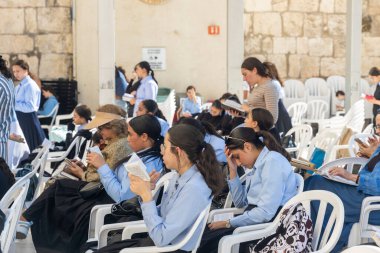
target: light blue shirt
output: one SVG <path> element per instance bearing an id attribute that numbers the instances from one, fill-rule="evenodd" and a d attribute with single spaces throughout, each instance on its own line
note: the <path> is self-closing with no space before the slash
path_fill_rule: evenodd
<path id="1" fill-rule="evenodd" d="M 135 116 L 138 109 L 138 107 L 139 103 L 144 100 L 149 99 L 156 101 L 158 90 L 158 86 L 157 84 L 149 74 L 148 76 L 144 78 L 141 80 L 141 84 L 137 90 L 136 93 L 136 101 L 134 107 L 134 114 Z"/>
<path id="2" fill-rule="evenodd" d="M 49 115 L 57 104 L 58 104 L 58 102 L 55 96 L 51 96 L 44 102 L 43 107 L 43 109 L 42 110 L 38 110 L 37 113 L 39 115 Z"/>
<path id="3" fill-rule="evenodd" d="M 37 84 L 36 83 L 30 76 L 26 76 L 15 89 L 15 110 L 18 111 L 25 113 L 37 112 L 40 104 L 41 95 L 41 91 Z"/>
<path id="4" fill-rule="evenodd" d="M 183 113 L 187 112 L 193 114 L 200 113 L 201 111 L 201 98 L 198 96 L 196 96 L 196 103 L 194 103 L 194 101 L 189 99 L 188 97 L 184 99 L 182 111 Z"/>
<path id="5" fill-rule="evenodd" d="M 149 235 L 154 242 L 156 246 L 165 246 L 177 243 L 184 238 L 200 214 L 207 206 L 210 202 L 211 198 L 211 190 L 207 185 L 203 177 L 194 164 L 182 175 L 177 178 L 171 179 L 167 190 L 163 195 L 161 205 L 157 208 L 154 201 L 146 202 L 141 204 L 144 221 L 148 229 Z M 204 227 L 198 227 L 192 238 L 180 249 L 186 251 L 190 251 L 194 249 L 198 238 Z"/>
<path id="6" fill-rule="evenodd" d="M 227 162 L 226 157 L 224 152 L 225 144 L 225 140 L 217 136 L 206 133 L 204 140 L 207 143 L 211 145 L 214 149 L 218 162 L 222 163 L 226 163 Z"/>
<path id="7" fill-rule="evenodd" d="M 360 176 L 358 181 L 358 185 L 357 189 L 362 192 L 366 194 L 376 196 L 380 196 L 380 162 L 378 162 L 371 173 L 368 169 L 368 162 L 359 173 Z M 371 159 L 378 155 L 380 151 L 380 146 L 379 146 L 369 159 Z"/>
<path id="8" fill-rule="evenodd" d="M 160 118 L 156 117 L 160 124 L 161 128 L 161 136 L 164 137 L 165 137 L 166 134 L 169 129 L 169 125 L 168 122 Z"/>
<path id="9" fill-rule="evenodd" d="M 100 176 L 100 180 L 102 183 L 108 195 L 117 203 L 137 196 L 130 190 L 130 181 L 128 176 L 128 172 L 125 169 L 123 165 L 118 166 L 115 171 L 111 170 L 107 163 L 103 165 L 97 171 Z M 159 172 L 163 169 L 162 157 L 141 157 L 142 160 L 147 168 L 147 172 L 150 173 L 153 169 Z"/>
<path id="10" fill-rule="evenodd" d="M 237 216 L 231 219 L 230 223 L 232 227 L 238 227 L 262 223 L 270 221 L 276 213 L 279 207 L 284 205 L 288 200 L 297 194 L 297 180 L 290 164 L 284 156 L 277 152 L 271 151 L 264 147 L 257 159 L 252 170 L 247 175 L 245 188 L 238 177 L 227 181 L 232 195 L 233 201 L 236 207 L 241 208 L 247 207 L 249 204 L 258 206 L 249 211 L 245 211 L 242 215 Z"/>
<path id="11" fill-rule="evenodd" d="M 11 124 L 14 120 L 13 121 L 14 113 L 14 86 L 12 80 L 7 78 L 0 73 L 0 142 L 5 143 L 8 141 L 9 134 Z M 2 155 L 1 150 L 0 151 L 0 155 Z M 4 149 L 6 148 L 5 146 Z"/>

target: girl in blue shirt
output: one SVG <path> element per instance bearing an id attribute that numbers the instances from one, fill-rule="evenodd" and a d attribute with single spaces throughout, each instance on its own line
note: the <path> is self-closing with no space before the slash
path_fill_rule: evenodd
<path id="1" fill-rule="evenodd" d="M 141 239 L 136 239 L 124 240 L 100 249 L 96 252 L 108 252 L 106 253 L 118 252 L 122 249 L 128 247 L 155 246 L 165 246 L 177 243 L 183 239 L 201 212 L 210 203 L 212 195 L 218 193 L 222 185 L 222 179 L 213 149 L 210 145 L 204 142 L 202 134 L 194 127 L 187 125 L 177 125 L 169 129 L 162 147 L 162 152 L 165 165 L 169 168 L 178 172 L 178 176 L 169 182 L 168 190 L 164 192 L 160 206 L 156 207 L 156 203 L 153 199 L 149 182 L 142 181 L 140 178 L 130 175 L 131 183 L 131 190 L 136 194 L 140 196 L 142 201 L 141 205 L 143 217 L 146 225 L 148 229 L 149 237 Z M 202 228 L 198 228 L 193 237 L 179 250 L 174 252 L 188 252 L 193 251 Z"/>
<path id="2" fill-rule="evenodd" d="M 55 106 L 58 104 L 58 101 L 56 97 L 55 96 L 54 90 L 50 87 L 46 86 L 42 86 L 41 91 L 42 89 L 42 94 L 46 100 L 44 102 L 42 110 L 38 110 L 36 114 L 41 115 L 45 116 L 50 114 Z"/>
<path id="3" fill-rule="evenodd" d="M 196 95 L 196 90 L 194 86 L 191 85 L 186 88 L 186 92 L 187 98 L 186 98 L 181 106 L 180 111 L 181 111 L 180 116 L 183 117 L 193 117 L 201 113 L 201 98 L 197 96 Z"/>
<path id="4" fill-rule="evenodd" d="M 228 183 L 230 191 L 235 207 L 242 208 L 246 208 L 244 213 L 229 220 L 213 222 L 207 228 L 203 236 L 200 248 L 197 252 L 202 253 L 218 252 L 218 242 L 223 236 L 231 234 L 236 227 L 246 226 L 268 222 L 274 219 L 277 213 L 285 203 L 297 193 L 297 182 L 296 177 L 289 162 L 290 158 L 289 154 L 275 141 L 271 134 L 264 131 L 256 133 L 252 128 L 240 127 L 232 131 L 230 136 L 226 137 L 226 153 L 229 170 L 229 178 Z M 247 175 L 245 185 L 242 184 L 237 173 L 237 165 L 245 166 Z M 245 252 L 245 245 L 241 245 L 241 250 Z"/>
<path id="5" fill-rule="evenodd" d="M 149 99 L 141 101 L 141 102 L 138 107 L 138 109 L 136 113 L 137 116 L 148 114 L 150 114 L 156 117 L 159 122 L 161 126 L 161 136 L 164 137 L 167 132 L 169 128 L 169 124 L 164 116 L 162 112 L 158 107 L 157 103 L 153 100 Z"/>
<path id="6" fill-rule="evenodd" d="M 158 90 L 158 83 L 155 78 L 154 76 L 154 72 L 151 68 L 150 64 L 146 61 L 142 61 L 136 65 L 135 70 L 136 74 L 140 81 L 140 85 L 138 87 L 136 91 L 135 97 L 136 98 L 129 102 L 134 105 L 134 114 L 132 115 L 136 116 L 137 108 L 138 110 L 138 105 L 142 100 L 151 99 L 155 101 L 156 101 Z"/>
<path id="7" fill-rule="evenodd" d="M 45 135 L 42 129 L 36 113 L 38 109 L 40 104 L 41 92 L 39 87 L 34 80 L 30 77 L 29 66 L 26 62 L 22 60 L 17 60 L 12 66 L 13 74 L 16 80 L 20 81 L 19 85 L 16 86 L 15 91 L 15 109 L 18 121 L 25 137 L 27 143 L 29 147 L 30 151 L 32 151 L 41 144 L 45 137 Z"/>

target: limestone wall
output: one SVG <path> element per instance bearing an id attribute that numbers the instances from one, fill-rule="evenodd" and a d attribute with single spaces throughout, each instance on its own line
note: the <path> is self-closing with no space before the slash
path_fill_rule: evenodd
<path id="1" fill-rule="evenodd" d="M 245 25 L 245 57 L 255 56 L 262 60 L 267 60 L 275 63 L 284 79 L 289 78 L 304 79 L 315 76 L 345 75 L 345 43 L 346 21 L 346 0 L 245 0 L 245 11 L 244 15 Z M 362 74 L 366 75 L 371 66 L 380 66 L 380 51 L 378 47 L 380 43 L 380 0 L 363 0 L 363 29 L 362 48 L 357 50 L 362 50 Z"/>
<path id="2" fill-rule="evenodd" d="M 25 59 L 29 64 L 32 72 L 37 73 L 41 79 L 45 79 L 72 78 L 72 43 L 73 45 L 71 22 L 71 0 L 0 0 L 0 53 L 3 57 L 11 62 L 17 59 Z"/>

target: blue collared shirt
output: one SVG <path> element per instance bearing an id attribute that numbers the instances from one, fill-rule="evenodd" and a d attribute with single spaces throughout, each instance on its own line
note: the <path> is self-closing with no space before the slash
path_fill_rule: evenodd
<path id="1" fill-rule="evenodd" d="M 138 108 L 138 104 L 143 100 L 150 99 L 156 101 L 158 90 L 158 86 L 157 84 L 149 74 L 148 76 L 141 80 L 141 84 L 139 87 L 136 92 L 136 101 L 134 107 L 134 114 L 135 116 Z"/>
<path id="2" fill-rule="evenodd" d="M 41 95 L 41 91 L 37 84 L 36 83 L 30 76 L 26 76 L 15 89 L 15 110 L 18 111 L 25 113 L 37 112 L 40 104 Z"/>
<path id="3" fill-rule="evenodd" d="M 161 136 L 164 137 L 165 137 L 166 134 L 169 129 L 169 126 L 168 122 L 158 117 L 156 117 L 160 124 L 161 128 Z"/>
<path id="4" fill-rule="evenodd" d="M 165 246 L 177 243 L 184 238 L 202 211 L 210 203 L 211 197 L 211 190 L 207 185 L 203 177 L 195 165 L 194 165 L 179 177 L 171 179 L 167 190 L 163 195 L 161 205 L 157 208 L 154 201 L 146 202 L 141 204 L 144 221 L 148 229 L 149 235 L 154 242 L 156 246 Z M 181 250 L 190 251 L 194 249 L 199 235 L 202 231 L 203 227 L 198 227 L 194 235 L 187 244 L 182 247 Z"/>
<path id="5" fill-rule="evenodd" d="M 201 111 L 201 98 L 198 96 L 196 96 L 196 104 L 192 99 L 191 101 L 188 97 L 184 99 L 182 111 L 183 113 L 187 112 L 193 114 L 200 113 Z"/>
<path id="6" fill-rule="evenodd" d="M 297 191 L 297 180 L 290 164 L 284 156 L 274 151 L 269 151 L 265 146 L 257 159 L 252 170 L 247 175 L 245 188 L 238 177 L 227 181 L 232 195 L 235 206 L 239 208 L 247 207 L 249 204 L 258 206 L 249 211 L 245 211 L 243 214 L 233 218 L 230 221 L 232 227 L 238 227 L 262 223 L 270 221 L 276 213 L 279 207 L 284 205 L 289 199 L 296 195 Z"/>
<path id="7" fill-rule="evenodd" d="M 58 102 L 55 96 L 51 96 L 44 102 L 43 107 L 43 109 L 42 110 L 38 110 L 37 113 L 39 115 L 49 115 L 57 104 L 58 104 Z"/>
<path id="8" fill-rule="evenodd" d="M 0 142 L 7 142 L 8 140 L 11 122 L 13 121 L 14 111 L 14 86 L 12 80 L 7 78 L 0 73 Z"/>
<path id="9" fill-rule="evenodd" d="M 380 162 L 378 162 L 371 173 L 368 169 L 368 165 L 367 163 L 359 173 L 360 177 L 359 178 L 357 190 L 369 195 L 378 196 L 380 195 Z M 379 146 L 369 159 L 371 159 L 378 154 L 379 154 L 380 150 L 380 146 Z"/>
<path id="10" fill-rule="evenodd" d="M 97 171 L 100 176 L 100 180 L 102 183 L 108 195 L 116 202 L 120 202 L 131 198 L 136 196 L 130 189 L 130 181 L 128 176 L 128 172 L 124 168 L 123 164 L 117 167 L 114 171 L 109 168 L 108 164 L 104 164 L 104 165 L 100 167 Z M 142 160 L 147 168 L 147 172 L 150 173 L 153 169 L 160 173 L 163 168 L 163 163 L 161 157 L 141 157 Z"/>
<path id="11" fill-rule="evenodd" d="M 217 136 L 206 133 L 204 140 L 205 142 L 210 144 L 213 148 L 215 152 L 217 160 L 221 163 L 225 163 L 227 162 L 226 157 L 224 152 L 225 144 L 225 140 Z"/>

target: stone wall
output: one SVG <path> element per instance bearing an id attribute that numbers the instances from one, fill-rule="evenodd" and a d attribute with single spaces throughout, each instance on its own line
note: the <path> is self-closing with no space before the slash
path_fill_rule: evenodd
<path id="1" fill-rule="evenodd" d="M 346 22 L 346 0 L 245 0 L 245 11 L 244 15 L 245 25 L 245 57 L 254 56 L 262 60 L 267 60 L 276 64 L 283 79 L 289 78 L 304 79 L 316 76 L 326 77 L 332 75 L 345 75 L 345 44 Z M 380 43 L 380 0 L 363 0 L 362 65 L 362 75 L 366 76 L 371 66 L 380 66 L 380 51 L 378 47 Z"/>
<path id="2" fill-rule="evenodd" d="M 20 59 L 26 60 L 29 64 L 32 72 L 37 74 L 41 79 L 45 79 L 72 78 L 73 55 L 72 50 L 73 44 L 71 18 L 71 0 L 0 0 L 0 15 L 1 19 L 0 26 L 0 54 L 10 62 Z"/>

